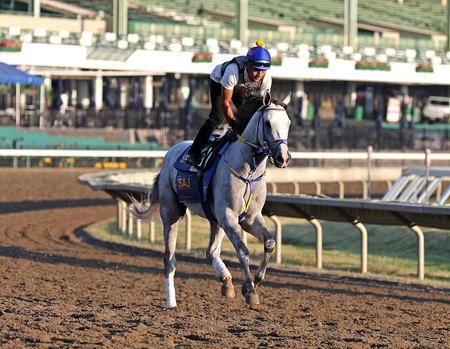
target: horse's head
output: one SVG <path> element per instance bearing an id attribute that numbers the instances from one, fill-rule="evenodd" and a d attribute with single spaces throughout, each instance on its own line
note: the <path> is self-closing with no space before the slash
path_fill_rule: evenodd
<path id="1" fill-rule="evenodd" d="M 271 100 L 270 94 L 267 90 L 263 98 L 263 107 L 260 108 L 261 115 L 258 122 L 258 142 L 264 147 L 268 147 L 269 158 L 276 167 L 283 168 L 287 166 L 291 158 L 288 148 L 287 141 L 290 124 L 290 120 L 286 111 L 287 105 L 290 100 L 290 93 L 281 103 L 277 103 Z"/>

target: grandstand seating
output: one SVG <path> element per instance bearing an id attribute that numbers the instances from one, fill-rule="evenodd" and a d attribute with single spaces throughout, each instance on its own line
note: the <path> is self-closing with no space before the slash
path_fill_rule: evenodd
<path id="1" fill-rule="evenodd" d="M 234 27 L 231 23 L 226 23 L 205 14 L 199 14 L 200 9 L 218 10 L 234 16 L 236 5 L 235 0 L 226 0 L 218 2 L 214 0 L 174 0 L 169 2 L 160 0 L 137 0 L 129 3 L 129 22 L 130 32 L 143 36 L 160 35 L 168 39 L 190 37 L 197 41 L 212 37 L 220 40 L 230 41 L 235 38 Z M 370 47 L 426 50 L 430 49 L 443 50 L 441 46 L 437 47 L 430 38 L 432 34 L 445 34 L 446 18 L 446 7 L 436 0 L 413 0 L 402 3 L 390 0 L 358 0 L 358 21 L 381 27 L 391 26 L 393 31 L 409 30 L 412 34 L 402 36 L 398 42 L 389 37 L 382 36 L 374 42 L 374 36 L 359 35 L 359 46 L 366 46 Z M 344 21 L 344 3 L 340 0 L 319 0 L 312 2 L 308 0 L 287 0 L 275 5 L 259 1 L 249 0 L 249 17 L 277 21 L 297 28 L 294 34 L 280 30 L 270 30 L 270 26 L 250 27 L 250 43 L 260 38 L 270 38 L 267 43 L 274 46 L 279 42 L 286 42 L 290 44 L 308 43 L 322 45 L 342 46 L 342 30 L 323 22 L 320 18 L 327 18 Z M 112 16 L 111 0 L 80 1 L 69 0 L 64 2 L 97 11 L 102 11 L 108 16 Z M 43 32 L 39 28 L 32 35 L 32 40 L 36 41 L 43 40 Z M 55 43 L 69 39 L 55 32 L 51 41 Z M 128 38 L 109 40 L 116 43 L 121 39 L 136 43 L 136 38 Z M 17 27 L 9 35 L 19 36 Z M 417 36 L 421 30 L 424 34 L 428 34 L 428 38 Z M 84 37 L 83 41 L 90 41 Z M 145 37 L 140 40 L 146 42 Z M 53 33 L 47 33 L 48 37 Z M 249 43 L 243 43 L 245 47 Z"/>
<path id="2" fill-rule="evenodd" d="M 55 136 L 49 135 L 45 132 L 23 131 L 15 127 L 3 126 L 0 129 L 0 148 L 13 149 L 13 148 L 20 149 L 84 149 L 107 150 L 153 150 L 162 148 L 155 142 L 139 143 L 117 142 L 107 142 L 101 137 L 81 137 Z"/>
<path id="3" fill-rule="evenodd" d="M 240 52 L 231 47 L 230 41 L 235 39 L 234 26 L 226 23 L 220 23 L 206 15 L 199 15 L 200 8 L 219 10 L 232 15 L 235 11 L 235 0 L 227 0 L 219 2 L 211 0 L 175 0 L 171 2 L 140 0 L 129 3 L 129 25 L 131 34 L 123 38 L 116 37 L 114 33 L 105 33 L 99 36 L 93 36 L 86 32 L 81 34 L 57 31 L 53 32 L 37 28 L 32 32 L 21 31 L 19 27 L 5 28 L 0 34 L 0 38 L 15 38 L 25 42 L 48 42 L 54 44 L 79 44 L 96 47 L 89 52 L 90 59 L 105 59 L 123 61 L 137 48 L 170 50 L 175 51 L 183 50 L 196 51 L 204 50 L 207 38 L 214 38 L 218 40 L 218 45 L 208 49 L 212 52 Z M 268 3 L 249 0 L 250 16 L 270 20 L 274 19 L 297 28 L 294 33 L 264 28 L 250 28 L 249 42 L 253 42 L 260 38 L 264 38 L 268 47 L 274 49 L 279 44 L 286 45 L 290 49 L 276 53 L 285 56 L 297 56 L 298 45 L 306 43 L 314 46 L 331 45 L 338 56 L 343 43 L 343 33 L 330 27 L 326 30 L 326 24 L 320 22 L 320 18 L 331 18 L 343 20 L 344 12 L 342 0 L 318 0 L 313 2 L 306 0 L 288 0 L 274 6 Z M 428 0 L 424 1 L 414 0 L 403 4 L 389 0 L 358 0 L 358 22 L 382 25 L 392 25 L 395 32 L 395 27 L 434 32 L 443 34 L 446 21 L 445 8 L 437 1 Z M 435 42 L 430 38 L 415 36 L 401 36 L 399 40 L 389 37 L 360 34 L 357 41 L 359 48 L 374 47 L 379 51 L 390 49 L 402 50 L 409 49 L 420 51 L 435 50 L 445 55 L 444 41 Z M 81 1 L 69 0 L 64 2 L 97 11 L 103 11 L 108 17 L 113 14 L 110 0 Z M 121 48 L 113 56 L 110 49 L 97 49 L 100 46 Z M 192 43 L 188 45 L 180 43 L 187 39 Z M 152 41 L 151 36 L 158 36 L 159 41 Z M 242 46 L 246 47 L 250 44 L 243 42 Z M 396 58 L 388 55 L 390 61 Z M 417 54 L 418 59 L 424 55 Z M 448 61 L 443 56 L 443 62 Z"/>

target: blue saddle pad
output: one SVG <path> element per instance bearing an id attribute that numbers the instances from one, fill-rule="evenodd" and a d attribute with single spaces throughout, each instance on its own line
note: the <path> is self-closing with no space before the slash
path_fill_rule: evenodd
<path id="1" fill-rule="evenodd" d="M 177 169 L 176 184 L 178 198 L 181 203 L 189 203 L 200 202 L 202 206 L 204 213 L 208 220 L 215 222 L 217 221 L 206 203 L 209 195 L 209 187 L 218 164 L 221 158 L 232 142 L 225 142 L 209 166 L 203 173 L 199 173 L 197 169 L 194 166 L 181 162 L 182 157 L 189 151 L 190 147 L 189 147 L 179 156 L 174 165 L 175 169 Z"/>
<path id="2" fill-rule="evenodd" d="M 180 202 L 184 203 L 195 202 L 200 201 L 200 196 L 198 176 L 198 171 L 194 166 L 181 162 L 182 157 L 189 151 L 190 147 L 188 147 L 179 157 L 176 161 L 174 165 L 175 169 L 177 169 L 176 183 L 177 193 Z"/>

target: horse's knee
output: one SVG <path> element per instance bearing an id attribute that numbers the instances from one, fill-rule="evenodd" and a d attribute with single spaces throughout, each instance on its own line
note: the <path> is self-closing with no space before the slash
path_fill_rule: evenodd
<path id="1" fill-rule="evenodd" d="M 238 245 L 238 256 L 240 260 L 244 260 L 249 258 L 249 251 L 247 247 L 243 241 L 240 241 Z"/>
<path id="2" fill-rule="evenodd" d="M 274 251 L 276 244 L 275 240 L 273 239 L 269 239 L 265 241 L 264 246 L 264 250 L 265 252 L 270 254 Z"/>

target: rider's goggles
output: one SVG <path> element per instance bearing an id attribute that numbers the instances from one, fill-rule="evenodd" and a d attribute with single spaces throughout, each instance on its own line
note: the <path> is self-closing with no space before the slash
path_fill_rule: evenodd
<path id="1" fill-rule="evenodd" d="M 271 63 L 266 61 L 251 61 L 252 66 L 257 69 L 260 68 L 269 68 L 271 65 Z"/>

